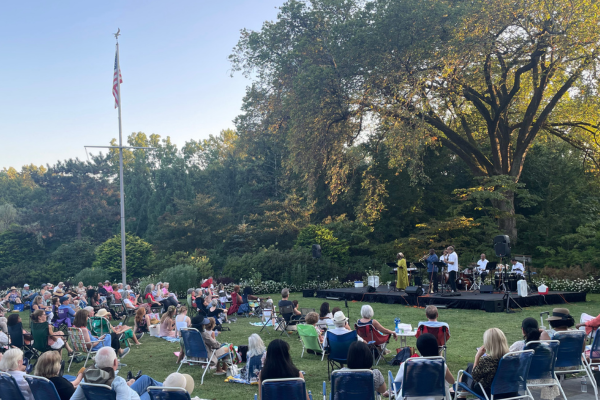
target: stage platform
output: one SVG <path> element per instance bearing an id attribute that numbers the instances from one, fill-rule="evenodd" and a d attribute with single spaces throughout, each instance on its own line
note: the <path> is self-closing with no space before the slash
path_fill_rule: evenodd
<path id="1" fill-rule="evenodd" d="M 419 296 L 409 295 L 402 291 L 389 291 L 388 286 L 381 286 L 374 292 L 368 293 L 366 288 L 351 288 L 318 290 L 314 291 L 308 290 L 303 291 L 305 297 L 313 297 L 316 291 L 316 297 L 325 298 L 329 297 L 367 302 L 376 302 L 390 304 L 399 304 L 424 307 L 428 305 L 442 305 L 447 308 L 484 310 L 490 312 L 504 312 L 506 307 L 506 295 L 500 292 L 488 293 L 481 293 L 477 291 L 460 291 L 460 296 L 443 296 L 439 294 L 426 294 Z M 545 295 L 541 295 L 535 292 L 525 297 L 518 296 L 517 293 L 511 293 L 511 297 L 520 307 L 553 305 L 586 301 L 586 292 L 568 292 L 552 291 Z M 511 308 L 517 308 L 515 304 L 511 301 Z M 427 291 L 427 285 L 422 288 Z"/>

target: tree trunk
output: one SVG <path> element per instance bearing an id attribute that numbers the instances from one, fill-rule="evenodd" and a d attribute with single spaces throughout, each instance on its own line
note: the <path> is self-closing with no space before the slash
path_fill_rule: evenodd
<path id="1" fill-rule="evenodd" d="M 492 202 L 494 207 L 500 210 L 501 214 L 502 214 L 498 221 L 498 225 L 500 230 L 510 237 L 512 246 L 517 243 L 517 230 L 515 213 L 514 202 L 514 191 L 508 191 L 504 193 L 504 195 L 506 200 L 497 200 Z"/>

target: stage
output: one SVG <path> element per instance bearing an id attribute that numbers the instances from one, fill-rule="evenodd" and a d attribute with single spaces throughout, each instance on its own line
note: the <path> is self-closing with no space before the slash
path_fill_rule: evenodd
<path id="1" fill-rule="evenodd" d="M 396 304 L 424 307 L 428 305 L 442 305 L 447 308 L 484 310 L 490 312 L 504 312 L 506 307 L 506 295 L 500 292 L 488 293 L 481 293 L 477 291 L 460 291 L 460 296 L 454 296 L 448 297 L 437 294 L 416 296 L 407 294 L 403 291 L 389 291 L 388 286 L 381 286 L 374 292 L 368 293 L 366 288 L 356 288 L 313 290 L 303 290 L 304 297 L 313 297 L 316 291 L 316 297 L 325 298 L 329 297 L 350 300 Z M 527 297 L 519 297 L 516 292 L 511 293 L 511 297 L 520 307 L 552 305 L 586 301 L 586 292 L 568 292 L 552 291 L 545 295 L 541 295 L 536 292 L 529 293 Z M 517 308 L 514 303 L 510 300 L 511 308 Z M 423 286 L 423 290 L 427 290 L 427 286 Z"/>

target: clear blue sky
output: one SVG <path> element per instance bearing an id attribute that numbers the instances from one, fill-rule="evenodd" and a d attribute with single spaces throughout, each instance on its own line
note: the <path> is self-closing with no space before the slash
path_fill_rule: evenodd
<path id="1" fill-rule="evenodd" d="M 43 165 L 67 158 L 86 158 L 83 145 L 108 145 L 111 138 L 118 137 L 117 113 L 111 92 L 115 45 L 112 33 L 121 28 L 120 57 L 123 82 L 122 86 L 124 138 L 132 132 L 142 131 L 170 137 L 179 146 L 191 139 L 199 140 L 233 126 L 232 120 L 239 112 L 242 99 L 249 81 L 239 74 L 231 78 L 227 57 L 236 43 L 242 28 L 259 29 L 264 21 L 274 20 L 284 0 L 170 1 L 78 1 L 5 1 L 0 3 L 0 51 L 3 61 L 0 66 L 0 169 L 12 166 L 16 168 L 29 164 Z"/>

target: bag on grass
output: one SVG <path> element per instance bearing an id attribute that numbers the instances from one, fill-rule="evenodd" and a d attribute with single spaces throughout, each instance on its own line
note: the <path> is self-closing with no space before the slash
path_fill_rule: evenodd
<path id="1" fill-rule="evenodd" d="M 415 350 L 414 347 L 402 347 L 404 348 L 397 349 L 397 353 L 396 355 L 388 364 L 395 366 L 397 366 L 404 362 L 415 354 Z"/>

